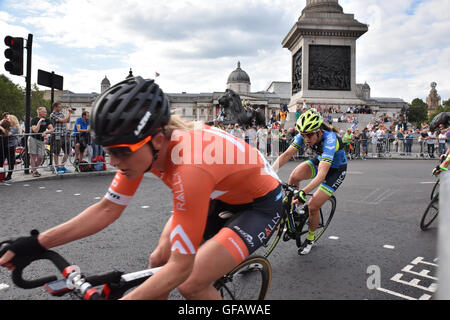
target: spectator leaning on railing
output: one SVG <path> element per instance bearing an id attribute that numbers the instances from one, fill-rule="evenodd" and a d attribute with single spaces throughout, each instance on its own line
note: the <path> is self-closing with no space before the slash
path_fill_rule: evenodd
<path id="1" fill-rule="evenodd" d="M 69 107 L 67 115 L 61 112 L 62 106 L 59 102 L 53 103 L 53 111 L 50 116 L 50 119 L 54 127 L 54 133 L 52 137 L 51 150 L 54 157 L 54 164 L 57 169 L 57 173 L 70 173 L 69 169 L 65 168 L 65 164 L 68 158 L 70 149 L 71 149 L 70 142 L 67 135 L 67 131 L 66 124 L 70 122 L 71 115 L 74 111 Z M 63 152 L 63 157 L 60 166 L 59 163 L 59 156 L 61 149 Z"/>

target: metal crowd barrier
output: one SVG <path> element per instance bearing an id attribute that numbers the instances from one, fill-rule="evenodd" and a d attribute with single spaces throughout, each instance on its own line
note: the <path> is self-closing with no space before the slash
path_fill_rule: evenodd
<path id="1" fill-rule="evenodd" d="M 31 160 L 30 147 L 31 139 L 40 138 L 42 134 L 31 133 L 27 134 L 22 134 L 7 136 L 0 136 L 0 161 L 3 161 L 3 166 L 5 173 L 25 170 L 26 172 L 31 170 Z M 35 168 L 56 172 L 56 168 L 53 155 L 53 148 L 60 144 L 58 164 L 61 165 L 62 158 L 64 154 L 63 151 L 67 149 L 67 159 L 65 163 L 66 168 L 74 172 L 75 170 L 75 138 L 69 131 L 64 135 L 54 133 L 47 135 L 41 143 L 38 151 L 42 156 L 40 163 Z M 99 154 L 104 155 L 104 149 L 89 142 L 84 152 L 83 159 L 89 165 L 100 164 L 91 160 Z M 27 150 L 28 152 L 28 161 L 27 159 Z M 12 167 L 9 163 L 13 163 Z"/>

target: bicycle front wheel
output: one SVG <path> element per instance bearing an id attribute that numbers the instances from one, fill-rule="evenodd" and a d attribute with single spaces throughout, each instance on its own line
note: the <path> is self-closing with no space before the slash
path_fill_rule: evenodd
<path id="1" fill-rule="evenodd" d="M 217 281 L 214 285 L 221 295 L 224 300 L 264 300 L 270 287 L 272 269 L 268 260 L 261 256 L 256 256 L 254 257 L 250 257 L 245 260 L 229 273 L 225 276 Z"/>
<path id="2" fill-rule="evenodd" d="M 433 188 L 431 193 L 430 200 L 432 200 L 433 199 L 435 195 L 437 190 L 439 190 L 440 180 L 441 179 L 438 179 Z"/>
<path id="3" fill-rule="evenodd" d="M 420 227 L 422 231 L 425 231 L 437 217 L 439 212 L 439 198 L 437 194 L 429 204 L 423 215 L 420 223 Z"/>

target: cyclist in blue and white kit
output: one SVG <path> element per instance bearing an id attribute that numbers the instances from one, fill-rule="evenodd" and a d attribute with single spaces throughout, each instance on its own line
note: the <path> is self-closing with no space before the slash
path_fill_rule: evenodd
<path id="1" fill-rule="evenodd" d="M 337 134 L 337 130 L 325 124 L 321 115 L 314 109 L 310 109 L 301 116 L 297 121 L 296 128 L 300 133 L 295 137 L 293 142 L 289 148 L 274 162 L 273 167 L 276 171 L 285 164 L 299 151 L 304 144 L 308 145 L 318 156 L 311 160 L 306 161 L 299 165 L 291 174 L 289 180 L 289 184 L 299 186 L 301 181 L 306 180 L 312 181 L 299 191 L 299 199 L 293 202 L 306 203 L 306 195 L 318 188 L 311 198 L 308 203 L 309 211 L 309 231 L 306 240 L 299 249 L 298 254 L 303 255 L 308 254 L 314 244 L 315 236 L 320 220 L 319 210 L 336 191 L 345 179 L 347 168 L 347 160 L 341 138 Z"/>

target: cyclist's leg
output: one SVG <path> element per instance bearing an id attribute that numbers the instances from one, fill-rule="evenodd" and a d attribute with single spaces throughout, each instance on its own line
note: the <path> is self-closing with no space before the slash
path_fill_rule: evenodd
<path id="1" fill-rule="evenodd" d="M 319 211 L 322 206 L 329 200 L 332 195 L 332 193 L 324 191 L 325 190 L 319 189 L 313 194 L 308 203 L 309 215 L 309 231 L 310 231 L 315 233 L 319 225 L 320 221 L 320 216 Z"/>
<path id="2" fill-rule="evenodd" d="M 289 185 L 295 185 L 298 187 L 301 181 L 313 179 L 316 176 L 317 172 L 317 164 L 319 162 L 314 159 L 312 160 L 309 160 L 304 162 L 295 168 L 291 174 L 288 181 Z"/>
<path id="3" fill-rule="evenodd" d="M 220 242 L 215 238 L 209 240 L 201 246 L 196 255 L 193 269 L 191 274 L 187 280 L 178 287 L 179 292 L 187 299 L 194 300 L 220 300 L 221 298 L 220 293 L 213 287 L 213 283 L 222 276 L 227 273 L 241 262 L 236 261 L 232 253 Z M 243 242 L 235 232 L 228 228 L 224 228 L 222 234 L 223 236 Z M 243 249 L 240 244 L 240 249 Z"/>
<path id="4" fill-rule="evenodd" d="M 318 190 L 314 193 L 308 204 L 309 213 L 308 234 L 307 238 L 310 242 L 315 240 L 314 238 L 320 222 L 320 208 L 327 202 L 340 186 L 343 182 L 346 176 L 347 165 L 343 165 L 338 168 L 330 168 L 325 180 L 320 186 Z M 300 253 L 302 254 L 307 254 L 310 249 L 305 252 Z M 302 252 L 303 248 L 300 249 Z"/>
<path id="5" fill-rule="evenodd" d="M 270 237 L 281 219 L 282 205 L 282 192 L 280 187 L 278 187 L 267 195 L 254 201 L 250 208 L 235 214 L 226 224 L 214 237 L 203 244 L 198 251 L 195 259 L 193 271 L 190 276 L 178 289 L 183 296 L 189 299 L 203 300 L 204 299 L 220 299 L 221 297 L 217 290 L 213 286 L 214 282 L 225 274 L 229 272 L 264 244 Z"/>

